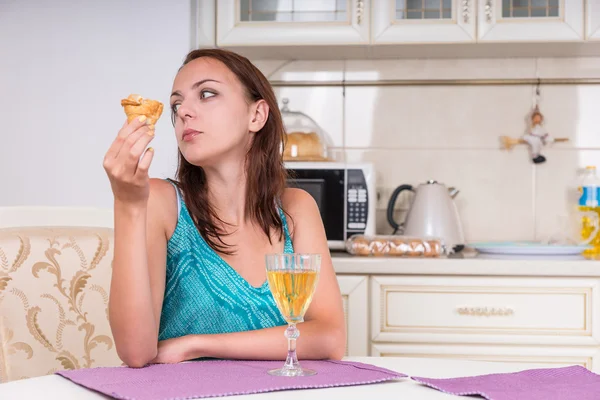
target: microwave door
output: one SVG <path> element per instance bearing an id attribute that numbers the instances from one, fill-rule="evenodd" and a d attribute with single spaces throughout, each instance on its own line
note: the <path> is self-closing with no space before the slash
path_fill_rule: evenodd
<path id="1" fill-rule="evenodd" d="M 293 171 L 294 178 L 288 180 L 288 186 L 301 188 L 310 194 L 318 205 L 321 216 L 330 248 L 343 246 L 345 235 L 345 215 L 344 170 L 321 170 L 299 169 Z"/>

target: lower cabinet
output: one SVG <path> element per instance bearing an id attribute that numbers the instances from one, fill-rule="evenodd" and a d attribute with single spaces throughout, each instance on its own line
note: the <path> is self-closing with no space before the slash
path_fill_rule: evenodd
<path id="1" fill-rule="evenodd" d="M 368 356 L 370 343 L 368 335 L 369 317 L 368 306 L 369 302 L 368 291 L 368 276 L 362 275 L 338 275 L 338 281 L 343 301 L 347 332 L 347 339 L 346 356 Z"/>
<path id="2" fill-rule="evenodd" d="M 371 347 L 371 355 L 379 357 L 393 357 L 451 359 L 498 362 L 522 363 L 524 368 L 549 368 L 573 365 L 580 365 L 595 372 L 600 372 L 600 347 L 557 347 L 521 346 L 466 345 L 439 343 L 386 344 L 380 343 L 373 343 Z"/>
<path id="3" fill-rule="evenodd" d="M 580 365 L 600 373 L 600 278 L 557 277 L 454 276 L 416 275 L 338 275 L 343 297 L 348 331 L 347 356 L 383 356 L 449 358 L 488 361 L 522 362 L 526 366 L 544 366 Z"/>

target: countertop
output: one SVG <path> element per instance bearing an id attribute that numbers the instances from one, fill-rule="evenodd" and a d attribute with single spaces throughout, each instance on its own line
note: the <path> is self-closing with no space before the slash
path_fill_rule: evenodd
<path id="1" fill-rule="evenodd" d="M 332 252 L 331 253 L 334 268 L 337 274 L 412 275 L 458 275 L 481 276 L 554 276 L 585 277 L 600 277 L 600 260 L 593 260 L 587 259 L 582 256 L 544 256 L 540 257 L 528 256 L 516 256 L 512 257 L 483 255 L 472 252 L 465 252 L 461 254 L 445 257 L 429 258 L 354 256 L 344 252 Z"/>

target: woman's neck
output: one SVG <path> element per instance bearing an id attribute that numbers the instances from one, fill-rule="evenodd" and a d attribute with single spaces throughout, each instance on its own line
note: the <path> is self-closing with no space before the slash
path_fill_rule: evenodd
<path id="1" fill-rule="evenodd" d="M 229 224 L 232 224 L 238 227 L 242 226 L 246 219 L 246 176 L 244 164 L 234 163 L 214 167 L 204 168 L 208 184 L 208 190 L 210 202 L 220 219 Z"/>

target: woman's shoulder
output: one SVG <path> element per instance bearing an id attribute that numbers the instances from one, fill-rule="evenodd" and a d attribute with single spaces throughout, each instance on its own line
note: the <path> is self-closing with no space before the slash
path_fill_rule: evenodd
<path id="1" fill-rule="evenodd" d="M 174 231 L 177 224 L 178 216 L 178 203 L 176 191 L 174 185 L 165 179 L 155 178 L 150 178 L 150 189 L 148 204 L 148 210 L 149 216 L 152 215 L 155 220 L 161 224 L 165 231 L 167 237 L 170 237 Z"/>
<path id="2" fill-rule="evenodd" d="M 289 213 L 300 212 L 306 208 L 317 207 L 316 203 L 314 199 L 309 193 L 302 189 L 298 188 L 286 188 L 283 193 L 281 197 L 281 202 L 283 207 L 285 211 Z"/>
<path id="3" fill-rule="evenodd" d="M 301 221 L 301 224 L 307 223 L 309 224 L 316 218 L 320 219 L 320 212 L 317 204 L 314 198 L 309 193 L 302 189 L 298 188 L 286 188 L 281 197 L 281 202 L 284 212 L 290 216 L 292 220 L 291 224 L 297 223 Z"/>

